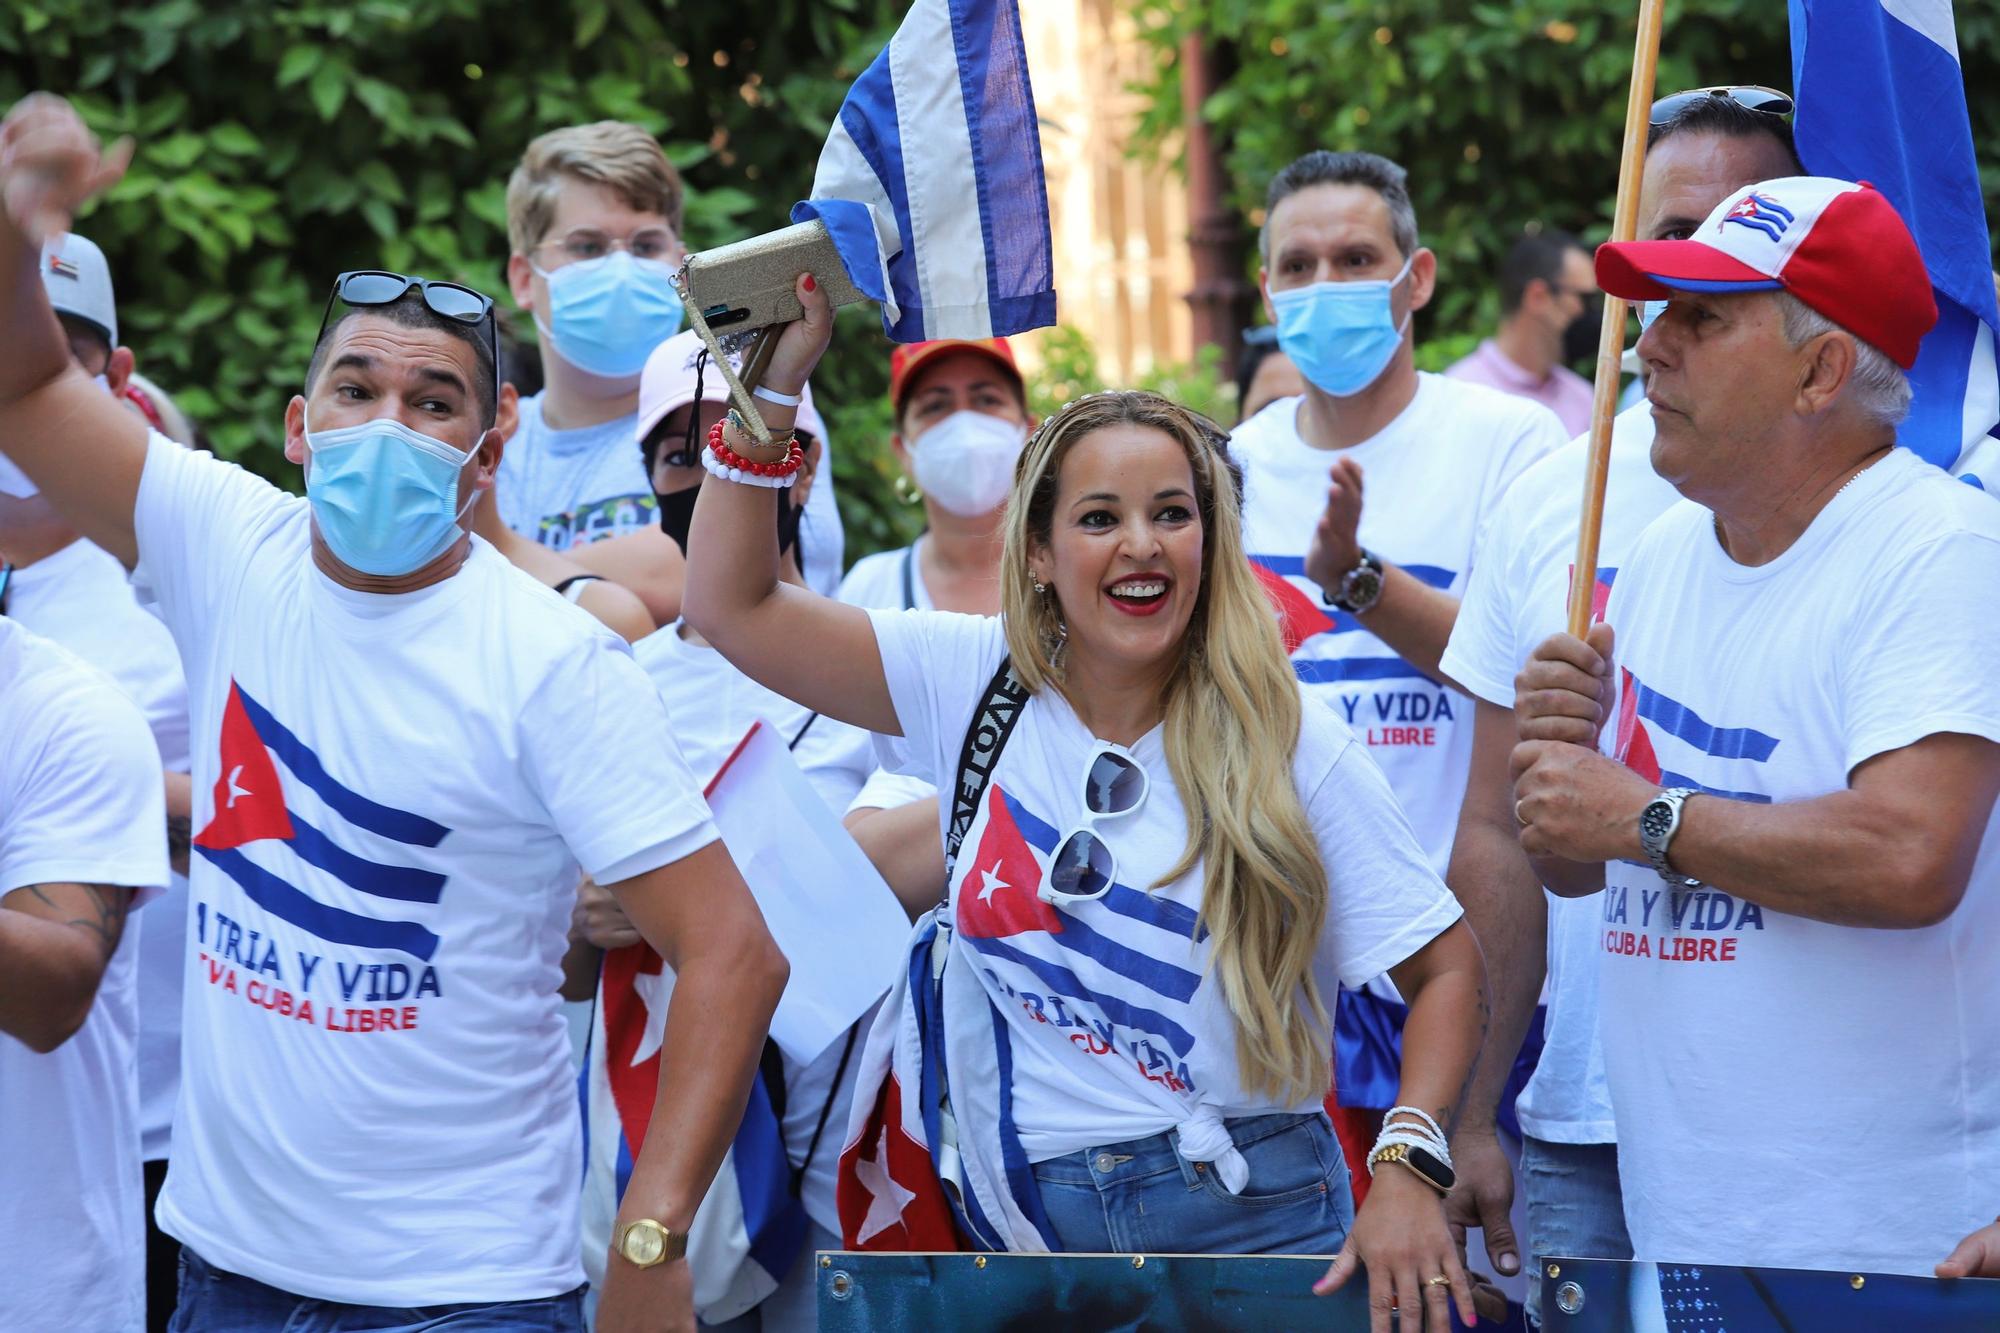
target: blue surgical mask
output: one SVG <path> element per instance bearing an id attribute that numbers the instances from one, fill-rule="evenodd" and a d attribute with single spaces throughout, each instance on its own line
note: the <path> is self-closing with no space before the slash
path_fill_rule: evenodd
<path id="1" fill-rule="evenodd" d="M 1649 329 L 1654 322 L 1665 310 L 1669 304 L 1668 300 L 1661 299 L 1640 301 L 1637 306 L 1637 315 L 1642 331 Z"/>
<path id="2" fill-rule="evenodd" d="M 681 330 L 684 314 L 682 299 L 672 283 L 672 268 L 659 260 L 635 259 L 628 251 L 620 250 L 602 258 L 570 263 L 552 271 L 534 269 L 547 281 L 551 309 L 549 325 L 537 325 L 565 361 L 590 374 L 609 379 L 634 379 L 640 375 L 653 349 Z"/>
<path id="3" fill-rule="evenodd" d="M 395 577 L 414 572 L 447 552 L 463 533 L 458 523 L 478 493 L 461 505 L 458 501 L 458 480 L 465 466 L 477 456 L 416 431 L 386 416 L 340 429 L 314 432 L 307 421 L 305 435 L 312 456 L 306 491 L 321 536 L 339 561 L 363 574 Z"/>
<path id="4" fill-rule="evenodd" d="M 1414 252 L 1394 279 L 1323 282 L 1270 293 L 1281 348 L 1308 381 L 1331 396 L 1346 397 L 1361 393 L 1380 377 L 1396 353 L 1409 326 L 1409 313 L 1399 327 L 1393 316 L 1391 293 L 1412 270 Z"/>

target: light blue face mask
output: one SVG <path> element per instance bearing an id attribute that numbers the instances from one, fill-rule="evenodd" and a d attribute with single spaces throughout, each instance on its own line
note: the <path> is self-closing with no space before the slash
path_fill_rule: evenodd
<path id="1" fill-rule="evenodd" d="M 682 299 L 672 283 L 673 269 L 662 261 L 636 258 L 620 249 L 602 258 L 574 262 L 552 271 L 535 269 L 547 282 L 551 306 L 550 324 L 538 325 L 562 358 L 583 371 L 603 378 L 628 379 L 639 377 L 653 349 L 681 330 L 684 314 Z"/>
<path id="2" fill-rule="evenodd" d="M 1342 398 L 1360 393 L 1379 379 L 1398 349 L 1411 321 L 1408 313 L 1399 327 L 1394 318 L 1390 294 L 1412 270 L 1414 252 L 1394 279 L 1323 282 L 1270 293 L 1281 348 L 1309 382 L 1330 395 Z"/>
<path id="3" fill-rule="evenodd" d="M 1649 329 L 1654 322 L 1665 310 L 1669 303 L 1666 299 L 1648 300 L 1639 302 L 1636 307 L 1637 315 L 1642 331 Z"/>
<path id="4" fill-rule="evenodd" d="M 306 423 L 306 439 L 311 455 L 306 491 L 321 536 L 340 562 L 362 573 L 381 577 L 412 573 L 446 553 L 462 534 L 459 521 L 478 495 L 458 504 L 458 479 L 465 466 L 477 457 L 412 429 L 391 418 L 378 418 L 353 426 L 314 433 Z"/>

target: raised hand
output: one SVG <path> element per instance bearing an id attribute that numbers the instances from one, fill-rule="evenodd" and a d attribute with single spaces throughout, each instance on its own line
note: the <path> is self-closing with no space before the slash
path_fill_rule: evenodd
<path id="1" fill-rule="evenodd" d="M 1358 528 L 1363 506 L 1363 478 L 1361 466 L 1350 458 L 1340 457 L 1330 468 L 1326 505 L 1312 535 L 1304 565 L 1305 575 L 1324 589 L 1333 589 L 1359 563 L 1361 556 Z"/>
<path id="2" fill-rule="evenodd" d="M 134 151 L 129 136 L 106 149 L 67 102 L 51 94 L 35 92 L 17 104 L 0 125 L 0 211 L 27 242 L 36 245 L 67 232 L 78 209 L 121 179 Z"/>

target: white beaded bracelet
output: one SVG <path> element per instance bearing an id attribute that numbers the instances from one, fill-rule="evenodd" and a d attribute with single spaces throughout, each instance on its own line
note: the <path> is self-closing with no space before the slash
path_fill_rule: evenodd
<path id="1" fill-rule="evenodd" d="M 797 469 L 780 477 L 764 476 L 728 466 L 720 462 L 711 451 L 704 450 L 702 454 L 702 464 L 710 474 L 728 481 L 774 489 L 789 489 L 794 485 L 798 474 Z"/>

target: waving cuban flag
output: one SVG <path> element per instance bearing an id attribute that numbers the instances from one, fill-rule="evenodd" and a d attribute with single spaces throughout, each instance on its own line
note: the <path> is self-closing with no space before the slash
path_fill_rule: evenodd
<path id="1" fill-rule="evenodd" d="M 1924 340 L 1912 374 L 1914 402 L 1899 442 L 1976 485 L 2000 488 L 2000 443 L 1987 435 L 2000 420 L 2000 368 L 1996 367 L 1995 329 L 2000 328 L 1989 244 L 1950 0 L 1790 0 L 1798 152 L 1808 173 L 1871 183 L 1885 194 L 1912 230 L 1929 268 L 1939 311 L 1938 324 Z"/>
<path id="2" fill-rule="evenodd" d="M 1017 0 L 917 0 L 892 40 L 849 91 L 821 155 L 810 199 L 794 207 L 792 221 L 824 220 L 855 287 L 883 306 L 885 331 L 895 341 L 1003 336 L 1053 324 L 1056 317 L 1049 211 L 1034 102 L 1022 39 Z"/>

